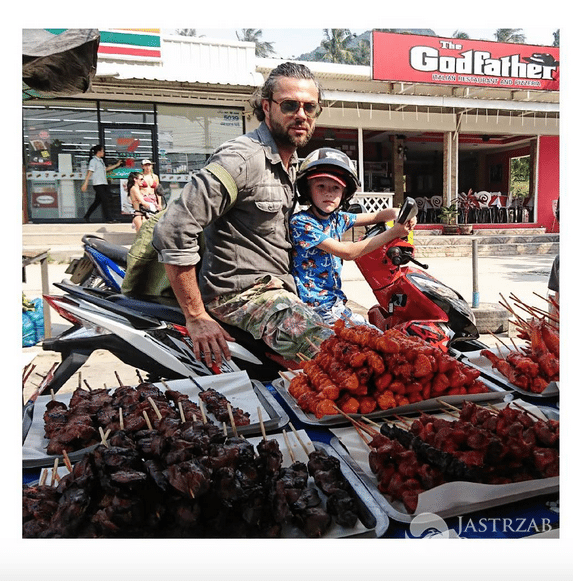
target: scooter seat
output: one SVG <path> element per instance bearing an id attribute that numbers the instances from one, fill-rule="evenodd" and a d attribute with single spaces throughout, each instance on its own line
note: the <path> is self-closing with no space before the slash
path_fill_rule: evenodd
<path id="1" fill-rule="evenodd" d="M 121 294 L 107 296 L 107 300 L 126 308 L 134 310 L 146 315 L 154 317 L 172 323 L 185 326 L 185 318 L 179 307 L 167 305 L 129 297 Z"/>
<path id="2" fill-rule="evenodd" d="M 102 238 L 86 235 L 81 239 L 86 245 L 106 256 L 120 266 L 125 267 L 127 266 L 127 257 L 129 250 L 123 246 L 111 243 Z"/>

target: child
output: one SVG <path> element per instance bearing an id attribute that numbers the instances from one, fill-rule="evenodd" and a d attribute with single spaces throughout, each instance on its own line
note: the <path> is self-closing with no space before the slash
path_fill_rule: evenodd
<path id="1" fill-rule="evenodd" d="M 395 219 L 399 212 L 395 209 L 386 209 L 374 213 L 354 214 L 345 211 L 349 200 L 358 188 L 359 181 L 351 161 L 345 154 L 335 149 L 322 148 L 313 152 L 302 162 L 297 178 L 297 186 L 300 205 L 310 204 L 308 208 L 293 215 L 290 222 L 293 247 L 293 272 L 300 298 L 315 309 L 326 323 L 331 324 L 342 316 L 356 322 L 365 322 L 361 316 L 353 314 L 346 305 L 347 299 L 341 288 L 341 278 L 342 260 L 354 260 L 398 238 L 406 237 L 415 225 L 415 219 L 404 225 L 396 223 L 392 228 L 373 237 L 355 242 L 342 242 L 341 238 L 345 231 L 354 226 L 365 226 Z"/>

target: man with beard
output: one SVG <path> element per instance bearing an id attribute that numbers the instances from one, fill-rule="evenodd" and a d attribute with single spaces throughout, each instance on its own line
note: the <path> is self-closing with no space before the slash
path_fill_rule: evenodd
<path id="1" fill-rule="evenodd" d="M 294 279 L 290 273 L 291 243 L 289 233 L 289 219 L 295 204 L 294 187 L 298 160 L 296 150 L 308 143 L 314 130 L 316 119 L 320 113 L 320 89 L 310 70 L 304 65 L 287 62 L 275 68 L 251 100 L 256 117 L 262 123 L 256 130 L 225 143 L 212 155 L 206 167 L 194 174 L 178 199 L 170 205 L 154 230 L 153 244 L 165 269 L 176 298 L 185 316 L 187 329 L 192 340 L 196 358 L 204 357 L 206 365 L 219 364 L 231 356 L 227 342 L 234 340 L 216 321 L 239 327 L 265 343 L 286 359 L 295 359 L 298 352 L 312 354 L 310 343 L 318 343 L 330 333 L 322 327 L 320 318 L 297 297 Z M 199 235 L 204 232 L 204 247 L 200 256 Z"/>

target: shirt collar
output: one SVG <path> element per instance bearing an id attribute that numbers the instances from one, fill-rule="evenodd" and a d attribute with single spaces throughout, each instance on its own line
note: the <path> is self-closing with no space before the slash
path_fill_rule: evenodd
<path id="1" fill-rule="evenodd" d="M 276 143 L 265 121 L 262 121 L 259 126 L 254 132 L 257 133 L 259 140 L 264 146 L 265 153 L 269 160 L 274 163 L 282 163 L 282 160 L 279 154 Z M 290 169 L 298 167 L 298 156 L 296 150 L 291 158 Z"/>

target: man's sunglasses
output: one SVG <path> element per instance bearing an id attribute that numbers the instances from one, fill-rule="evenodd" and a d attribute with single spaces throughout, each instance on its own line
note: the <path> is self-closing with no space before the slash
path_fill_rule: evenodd
<path id="1" fill-rule="evenodd" d="M 299 102 L 301 101 L 287 99 L 279 102 L 271 98 L 270 100 L 279 105 L 281 112 L 286 115 L 291 115 L 297 113 L 302 106 L 307 117 L 311 118 L 315 118 L 319 116 L 322 110 L 321 104 L 314 102 Z"/>

